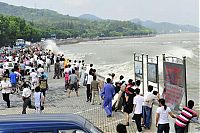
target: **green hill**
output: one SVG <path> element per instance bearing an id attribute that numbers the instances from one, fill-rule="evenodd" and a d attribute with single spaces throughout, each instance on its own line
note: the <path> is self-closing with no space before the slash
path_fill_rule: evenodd
<path id="1" fill-rule="evenodd" d="M 78 37 L 91 37 L 89 38 L 100 36 L 112 37 L 113 36 L 125 36 L 140 35 L 144 35 L 153 33 L 153 31 L 138 24 L 128 21 L 105 20 L 100 21 L 96 20 L 91 20 L 80 18 L 74 17 L 67 15 L 63 15 L 51 10 L 44 9 L 40 9 L 26 8 L 27 7 L 9 5 L 5 3 L 0 2 L 0 14 L 2 14 L 5 16 L 16 16 L 26 20 L 32 27 L 36 29 L 41 32 L 41 36 L 40 37 L 48 38 L 52 34 L 56 34 L 58 39 L 59 38 Z M 33 39 L 30 41 L 34 41 Z"/>

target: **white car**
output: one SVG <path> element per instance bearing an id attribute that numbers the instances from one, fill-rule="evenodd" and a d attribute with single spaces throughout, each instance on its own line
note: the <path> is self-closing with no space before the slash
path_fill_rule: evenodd
<path id="1" fill-rule="evenodd" d="M 12 62 L 4 62 L 3 64 L 3 68 L 4 70 L 8 69 L 10 72 L 13 68 L 14 70 L 14 63 Z"/>

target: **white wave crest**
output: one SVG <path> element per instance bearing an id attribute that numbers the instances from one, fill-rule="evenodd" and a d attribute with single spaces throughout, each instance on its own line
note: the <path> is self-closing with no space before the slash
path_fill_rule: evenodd
<path id="1" fill-rule="evenodd" d="M 58 54 L 62 54 L 65 52 L 62 52 L 56 44 L 56 42 L 52 40 L 47 40 L 43 43 L 45 44 L 45 49 L 51 50 L 53 53 Z"/>

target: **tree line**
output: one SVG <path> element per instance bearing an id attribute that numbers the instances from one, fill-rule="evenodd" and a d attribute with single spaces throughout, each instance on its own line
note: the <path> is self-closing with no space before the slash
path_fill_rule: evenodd
<path id="1" fill-rule="evenodd" d="M 22 38 L 27 41 L 31 41 L 33 42 L 40 41 L 41 37 L 44 36 L 44 32 L 39 29 L 34 27 L 33 24 L 29 23 L 28 24 L 25 20 L 18 17 L 12 16 L 8 16 L 0 15 L 0 46 L 14 45 L 17 38 Z"/>
<path id="2" fill-rule="evenodd" d="M 41 40 L 41 38 L 50 38 L 52 34 L 56 34 L 57 39 L 63 38 L 61 39 L 72 38 L 80 37 L 85 38 L 93 38 L 98 36 L 101 37 L 125 36 L 140 35 L 145 35 L 154 33 L 155 32 L 150 29 L 146 28 L 140 25 L 138 25 L 128 21 L 104 20 L 100 21 L 92 21 L 79 19 L 75 18 L 67 19 L 59 21 L 48 21 L 44 19 L 37 21 L 27 21 L 22 18 L 14 16 L 10 16 L 0 15 L 0 46 L 7 45 L 14 45 L 16 40 L 16 39 L 21 38 L 27 41 L 36 42 Z"/>

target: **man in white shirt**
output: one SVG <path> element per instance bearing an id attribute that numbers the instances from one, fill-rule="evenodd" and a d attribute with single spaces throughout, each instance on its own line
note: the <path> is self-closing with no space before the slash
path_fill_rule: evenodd
<path id="1" fill-rule="evenodd" d="M 92 72 L 89 72 L 88 78 L 87 81 L 87 102 L 90 101 L 91 102 L 92 95 L 91 88 L 91 83 L 93 80 Z"/>
<path id="2" fill-rule="evenodd" d="M 17 55 L 15 58 L 15 63 L 17 63 L 19 59 L 19 57 Z"/>
<path id="3" fill-rule="evenodd" d="M 34 60 L 35 61 L 33 57 L 30 58 L 30 63 L 33 64 L 34 64 Z"/>
<path id="4" fill-rule="evenodd" d="M 64 58 L 60 58 L 60 77 L 63 77 L 64 67 Z"/>
<path id="5" fill-rule="evenodd" d="M 37 70 L 37 71 L 40 76 L 43 71 L 44 73 L 44 70 L 41 65 L 40 63 Z"/>
<path id="6" fill-rule="evenodd" d="M 149 85 L 148 87 L 148 91 L 146 95 L 144 95 L 144 99 L 143 110 L 143 116 L 144 126 L 146 129 L 150 129 L 151 122 L 152 108 L 153 104 L 155 103 L 159 104 L 158 103 L 157 91 L 154 91 L 152 94 L 153 88 L 153 86 Z"/>
<path id="7" fill-rule="evenodd" d="M 79 77 L 81 77 L 83 64 L 82 63 L 80 60 L 79 63 L 77 67 L 78 67 L 78 70 L 80 74 Z"/>
<path id="8" fill-rule="evenodd" d="M 135 89 L 136 95 L 134 98 L 133 104 L 134 104 L 133 110 L 134 114 L 134 117 L 136 124 L 138 132 L 142 132 L 141 124 L 142 110 L 142 104 L 144 101 L 144 97 L 140 95 L 140 89 Z"/>
<path id="9" fill-rule="evenodd" d="M 83 85 L 86 85 L 87 83 L 87 81 L 90 69 L 94 68 L 93 67 L 93 64 L 90 64 L 90 66 L 88 66 L 87 65 L 86 70 L 84 74 L 84 80 Z"/>
<path id="10" fill-rule="evenodd" d="M 11 84 L 9 80 L 8 81 L 6 77 L 3 77 L 3 79 L 0 83 L 0 88 L 2 88 L 2 92 L 3 100 L 7 103 L 7 107 L 10 108 L 10 103 L 9 94 L 11 93 L 11 89 L 10 89 L 12 85 Z"/>
<path id="11" fill-rule="evenodd" d="M 47 68 L 47 72 L 51 72 L 50 65 L 51 65 L 51 61 L 49 57 L 49 55 L 46 59 Z"/>
<path id="12" fill-rule="evenodd" d="M 35 107 L 31 105 L 31 90 L 27 87 L 29 86 L 25 84 L 24 87 L 22 95 L 22 98 L 24 102 L 23 105 L 23 109 L 22 114 L 26 114 L 26 108 L 28 107 L 32 109 L 35 109 Z"/>
<path id="13" fill-rule="evenodd" d="M 9 63 L 10 62 L 14 61 L 13 60 L 13 56 L 8 56 Z"/>
<path id="14" fill-rule="evenodd" d="M 32 72 L 30 73 L 31 83 L 31 89 L 34 90 L 37 85 L 39 81 L 38 79 L 38 75 L 35 71 L 35 69 L 32 69 Z"/>
<path id="15" fill-rule="evenodd" d="M 39 61 L 39 63 L 43 68 L 44 66 L 44 62 L 41 58 Z"/>

